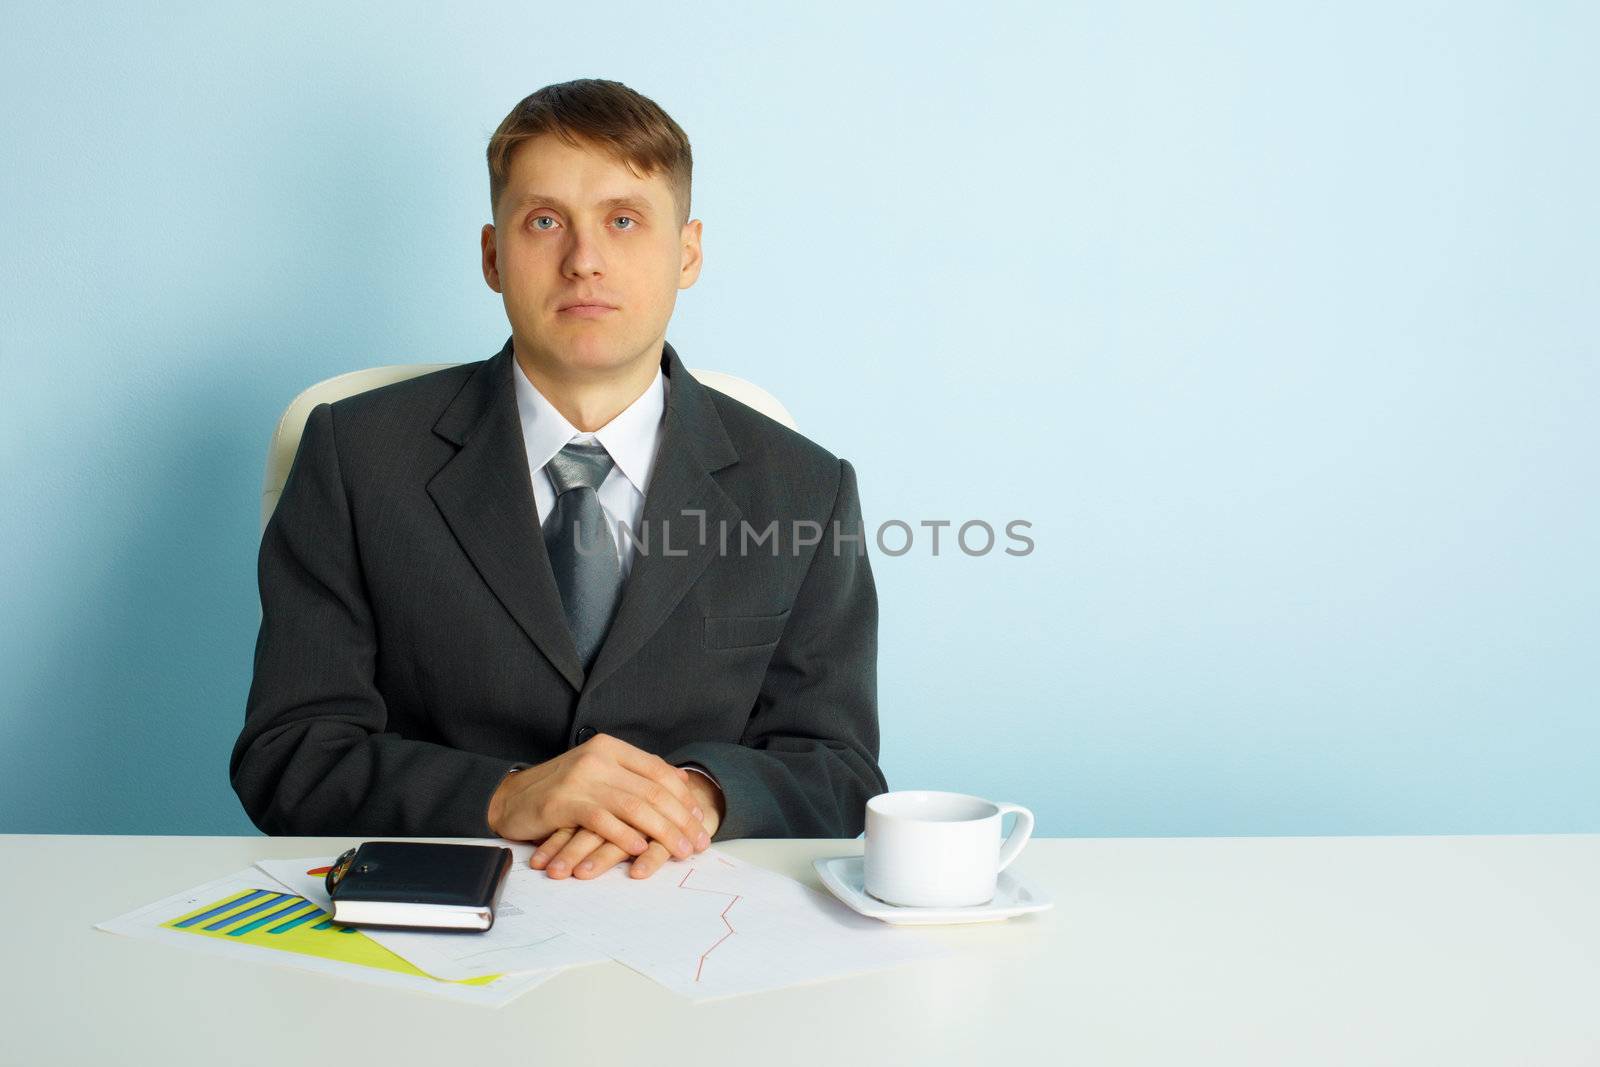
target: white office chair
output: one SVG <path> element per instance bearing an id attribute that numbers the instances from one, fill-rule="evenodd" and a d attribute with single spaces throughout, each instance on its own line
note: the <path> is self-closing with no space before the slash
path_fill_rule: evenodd
<path id="1" fill-rule="evenodd" d="M 459 364 L 437 363 L 388 365 L 350 372 L 318 382 L 297 395 L 280 418 L 270 441 L 261 504 L 261 523 L 264 530 L 280 496 L 307 420 L 315 406 Z M 786 408 L 766 390 L 748 381 L 722 372 L 688 368 L 696 380 L 731 397 L 793 429 L 797 426 Z"/>

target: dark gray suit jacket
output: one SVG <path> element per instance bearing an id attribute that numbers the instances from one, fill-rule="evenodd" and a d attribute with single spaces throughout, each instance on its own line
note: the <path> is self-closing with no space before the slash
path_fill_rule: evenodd
<path id="1" fill-rule="evenodd" d="M 726 814 L 716 837 L 854 837 L 863 830 L 865 800 L 888 787 L 879 766 L 876 700 L 877 605 L 853 467 L 807 438 L 691 378 L 669 343 L 661 363 L 670 380 L 664 432 L 643 508 L 644 533 L 607 638 L 586 676 L 565 621 L 538 523 L 511 376 L 517 372 L 510 340 L 497 355 L 319 406 L 311 413 L 279 502 L 263 534 L 258 569 L 262 615 L 245 723 L 229 762 L 232 783 L 254 824 L 272 835 L 494 836 L 485 821 L 489 799 L 511 766 L 545 761 L 603 731 L 676 763 L 704 766 L 725 790 Z"/>

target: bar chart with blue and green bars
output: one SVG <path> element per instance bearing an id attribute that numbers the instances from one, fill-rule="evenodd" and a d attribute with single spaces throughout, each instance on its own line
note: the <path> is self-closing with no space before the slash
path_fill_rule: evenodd
<path id="1" fill-rule="evenodd" d="M 165 928 L 215 938 L 431 978 L 431 977 L 355 928 L 334 924 L 326 911 L 304 897 L 284 892 L 258 888 L 239 891 L 159 924 Z M 462 985 L 486 985 L 501 976 L 492 975 L 455 982 Z"/>

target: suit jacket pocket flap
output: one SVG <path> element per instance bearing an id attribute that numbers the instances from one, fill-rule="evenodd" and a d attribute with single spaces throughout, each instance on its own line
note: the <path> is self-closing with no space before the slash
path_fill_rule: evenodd
<path id="1" fill-rule="evenodd" d="M 776 615 L 742 616 L 707 616 L 704 620 L 704 645 L 709 648 L 731 648 L 763 645 L 778 642 L 790 614 L 786 611 Z"/>

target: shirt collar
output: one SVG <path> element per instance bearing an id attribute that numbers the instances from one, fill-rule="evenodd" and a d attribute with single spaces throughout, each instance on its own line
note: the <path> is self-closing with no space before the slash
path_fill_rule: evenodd
<path id="1" fill-rule="evenodd" d="M 519 364 L 513 358 L 513 374 L 517 404 L 530 471 L 539 471 L 567 444 L 575 438 L 584 441 L 599 440 L 615 463 L 642 496 L 646 493 L 660 439 L 669 382 L 658 366 L 650 385 L 630 405 L 597 431 L 583 432 L 576 429 L 529 380 Z"/>

